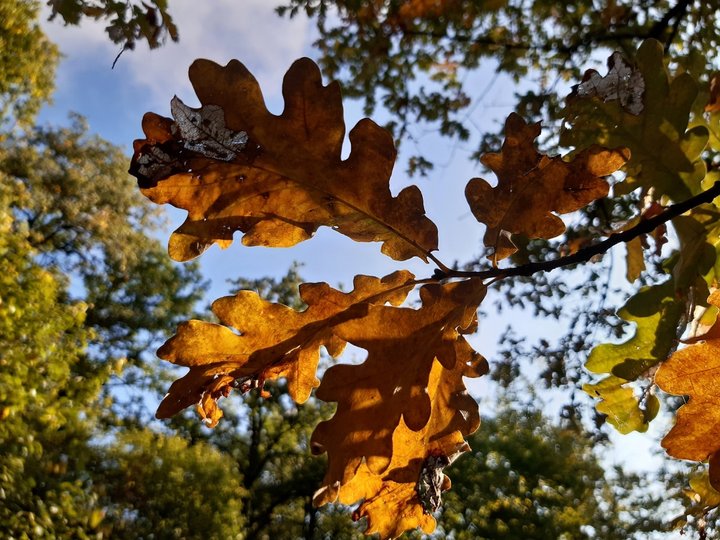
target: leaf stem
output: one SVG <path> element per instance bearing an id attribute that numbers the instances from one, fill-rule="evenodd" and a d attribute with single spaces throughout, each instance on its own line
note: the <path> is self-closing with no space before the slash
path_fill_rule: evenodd
<path id="1" fill-rule="evenodd" d="M 436 270 L 436 274 L 446 275 L 450 274 L 454 271 L 446 265 L 439 259 L 430 252 L 426 252 L 427 257 L 431 260 L 438 266 L 438 270 Z"/>
<path id="2" fill-rule="evenodd" d="M 702 204 L 711 202 L 715 197 L 720 196 L 720 179 L 709 189 L 682 202 L 670 206 L 663 212 L 649 219 L 642 221 L 635 226 L 625 231 L 613 234 L 603 241 L 596 244 L 582 249 L 573 254 L 552 260 L 530 263 L 515 267 L 507 268 L 495 268 L 483 271 L 437 270 L 434 276 L 439 279 L 458 278 L 500 279 L 515 276 L 529 276 L 539 272 L 551 271 L 555 269 L 588 261 L 598 255 L 603 254 L 617 244 L 629 241 L 644 234 L 652 232 L 655 228 L 688 211 Z"/>

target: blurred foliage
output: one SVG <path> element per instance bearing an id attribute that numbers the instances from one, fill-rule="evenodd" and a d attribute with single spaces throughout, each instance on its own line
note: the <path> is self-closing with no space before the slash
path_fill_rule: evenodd
<path id="1" fill-rule="evenodd" d="M 90 19 L 104 21 L 108 23 L 105 29 L 110 40 L 114 43 L 123 45 L 123 49 L 133 49 L 138 41 L 145 41 L 151 49 L 159 47 L 164 44 L 168 36 L 173 41 L 178 41 L 179 37 L 177 28 L 168 12 L 168 0 L 129 1 L 107 0 L 48 0 L 47 4 L 51 11 L 50 21 L 59 16 L 66 25 L 80 25 L 83 19 Z"/>
<path id="2" fill-rule="evenodd" d="M 92 402 L 108 373 L 90 364 L 84 353 L 91 331 L 83 327 L 86 304 L 66 300 L 64 278 L 34 262 L 35 253 L 25 234 L 14 231 L 10 209 L 12 198 L 6 184 L 1 183 L 0 191 L 0 449 L 0 537 L 83 537 L 83 531 L 91 531 L 90 517 L 99 504 L 88 488 L 88 476 L 83 472 L 89 455 L 81 451 L 88 444 L 95 413 L 85 405 Z"/>
<path id="3" fill-rule="evenodd" d="M 101 460 L 98 474 L 94 479 L 96 489 L 100 492 L 105 514 L 103 524 L 109 538 L 178 538 L 237 539 L 244 538 L 242 532 L 246 523 L 242 512 L 243 478 L 231 456 L 224 454 L 210 444 L 200 441 L 190 444 L 186 439 L 173 435 L 146 430 L 126 430 L 118 433 L 111 444 L 97 456 Z"/>
<path id="4" fill-rule="evenodd" d="M 665 526 L 657 514 L 648 509 L 659 506 L 661 499 L 646 491 L 647 481 L 636 475 L 628 475 L 619 470 L 607 472 L 598 458 L 596 445 L 587 432 L 577 426 L 558 426 L 533 406 L 511 405 L 506 402 L 493 418 L 484 418 L 481 430 L 468 439 L 473 451 L 452 465 L 453 485 L 445 498 L 440 523 L 445 533 L 460 540 L 506 538 L 510 539 L 543 538 L 595 538 L 624 540 L 638 533 L 662 530 Z"/>
<path id="5" fill-rule="evenodd" d="M 492 79 L 479 88 L 468 86 L 469 75 L 486 65 L 522 84 L 509 106 L 530 121 L 544 120 L 546 126 L 560 127 L 561 99 L 556 90 L 560 82 L 580 79 L 591 61 L 603 61 L 613 49 L 630 55 L 643 39 L 653 38 L 663 42 L 670 63 L 697 70 L 701 64 L 706 72 L 716 68 L 714 51 L 720 41 L 720 29 L 716 20 L 717 3 L 698 0 L 669 1 L 581 0 L 560 3 L 544 0 L 525 1 L 517 0 L 374 0 L 363 2 L 352 0 L 288 0 L 277 10 L 280 15 L 294 17 L 303 12 L 316 21 L 318 36 L 315 42 L 324 74 L 341 82 L 345 95 L 362 99 L 368 116 L 379 106 L 392 116 L 388 126 L 398 139 L 412 138 L 415 126 L 434 129 L 442 135 L 465 141 L 475 132 L 468 120 L 469 114 L 496 80 Z"/>
<path id="6" fill-rule="evenodd" d="M 8 0 L 0 3 L 0 126 L 2 131 L 18 127 L 23 128 L 31 125 L 41 105 L 49 99 L 54 89 L 55 68 L 59 57 L 59 52 L 56 46 L 49 41 L 38 25 L 39 3 L 33 0 Z"/>

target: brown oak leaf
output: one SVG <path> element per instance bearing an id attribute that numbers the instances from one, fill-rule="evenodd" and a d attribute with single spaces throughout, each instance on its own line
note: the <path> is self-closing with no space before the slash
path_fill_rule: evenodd
<path id="1" fill-rule="evenodd" d="M 458 361 L 452 369 L 447 369 L 437 360 L 433 362 L 427 387 L 432 406 L 430 417 L 422 429 L 415 431 L 409 428 L 403 418 L 393 433 L 392 441 L 393 453 L 391 462 L 382 474 L 374 474 L 364 461 L 354 478 L 339 489 L 339 501 L 344 504 L 351 504 L 364 499 L 354 514 L 354 518 L 368 517 L 366 534 L 379 533 L 381 538 L 395 538 L 407 530 L 419 527 L 428 534 L 435 529 L 435 520 L 431 514 L 440 506 L 440 493 L 450 488 L 451 482 L 442 469 L 470 448 L 463 438 L 478 429 L 480 420 L 476 403 L 465 391 L 462 377 L 477 377 L 487 372 L 487 363 L 477 354 L 470 362 Z M 327 490 L 320 489 L 316 495 L 316 503 L 326 503 Z"/>
<path id="2" fill-rule="evenodd" d="M 324 346 L 332 356 L 339 356 L 347 342 L 336 327 L 354 318 L 365 318 L 372 306 L 386 303 L 401 304 L 414 285 L 412 274 L 406 271 L 398 271 L 382 279 L 366 276 L 355 276 L 353 292 L 344 293 L 334 289 L 325 283 L 301 284 L 300 295 L 308 308 L 301 312 L 280 304 L 267 302 L 252 291 L 240 291 L 236 295 L 220 298 L 213 303 L 212 309 L 222 324 L 193 320 L 180 324 L 176 334 L 158 350 L 158 357 L 176 364 L 189 367 L 189 372 L 172 384 L 156 413 L 158 418 L 167 418 L 196 403 L 201 416 L 212 428 L 223 415 L 216 403 L 219 397 L 228 395 L 233 387 L 245 391 L 262 386 L 264 380 L 286 377 L 290 396 L 298 402 L 304 402 L 318 382 L 316 375 L 320 347 Z"/>
<path id="3" fill-rule="evenodd" d="M 718 409 L 718 388 L 720 388 L 720 334 L 717 330 L 720 326 L 720 321 L 717 321 L 711 330 L 704 336 L 705 340 L 677 351 L 659 367 L 655 376 L 655 381 L 662 390 L 671 394 L 689 396 L 688 402 L 679 408 L 674 426 L 662 441 L 662 445 L 670 455 L 676 458 L 701 462 L 709 460 L 710 466 L 709 476 L 711 484 L 716 490 L 720 490 L 720 440 L 718 436 L 720 429 L 720 409 Z M 714 291 L 708 299 L 709 303 L 720 308 L 720 291 Z"/>
<path id="4" fill-rule="evenodd" d="M 558 157 L 548 157 L 537 152 L 534 141 L 540 133 L 540 124 L 527 124 L 519 115 L 512 113 L 505 122 L 505 140 L 500 153 L 485 154 L 481 159 L 482 163 L 494 171 L 498 178 L 498 185 L 494 188 L 484 179 L 474 178 L 466 186 L 466 197 L 473 213 L 478 221 L 487 225 L 484 241 L 485 245 L 493 250 L 491 257 L 494 263 L 513 254 L 517 249 L 510 239 L 510 234 L 522 234 L 532 238 L 552 238 L 563 233 L 565 227 L 561 219 L 551 212 L 568 213 L 579 209 L 591 202 L 606 195 L 609 187 L 607 181 L 601 177 L 612 174 L 629 159 L 629 151 L 625 149 L 608 150 L 598 146 L 593 146 L 579 153 L 570 162 Z"/>
<path id="5" fill-rule="evenodd" d="M 437 249 L 437 228 L 424 214 L 423 198 L 417 186 L 406 187 L 394 198 L 388 186 L 396 155 L 391 134 L 368 119 L 361 120 L 350 132 L 351 153 L 345 160 L 340 159 L 345 130 L 339 85 L 332 83 L 324 87 L 318 67 L 310 59 L 300 59 L 288 71 L 283 82 L 284 110 L 278 117 L 267 110 L 257 81 L 243 65 L 235 59 L 224 67 L 207 60 L 196 60 L 190 68 L 190 78 L 202 105 L 195 110 L 174 97 L 171 104 L 172 120 L 149 112 L 142 121 L 146 139 L 135 141 L 131 173 L 137 177 L 143 193 L 155 203 L 169 204 L 189 211 L 186 221 L 172 234 L 169 245 L 170 257 L 180 261 L 193 259 L 214 243 L 227 248 L 235 231 L 243 231 L 242 244 L 252 246 L 288 247 L 310 238 L 320 226 L 328 226 L 356 241 L 382 241 L 382 252 L 398 261 L 417 256 L 425 260 L 430 252 Z"/>
<path id="6" fill-rule="evenodd" d="M 321 400 L 338 402 L 335 416 L 317 426 L 311 440 L 313 453 L 328 453 L 328 470 L 315 499 L 316 505 L 336 501 L 341 487 L 352 481 L 363 466 L 370 475 L 382 475 L 397 482 L 417 482 L 420 462 L 426 458 L 433 441 L 444 441 L 446 436 L 451 437 L 455 444 L 463 440 L 454 433 L 469 434 L 477 428 L 477 404 L 464 391 L 462 376 L 479 376 L 488 369 L 485 360 L 473 350 L 461 334 L 475 327 L 477 306 L 485 295 L 485 287 L 476 280 L 442 285 L 426 285 L 419 290 L 422 304 L 419 309 L 370 306 L 367 317 L 344 322 L 336 327 L 337 336 L 368 351 L 368 358 L 361 365 L 337 365 L 328 369 L 316 394 Z M 403 459 L 403 455 L 419 459 L 408 476 L 402 476 L 399 467 L 389 468 L 393 460 Z M 403 433 L 402 443 L 396 440 Z"/>

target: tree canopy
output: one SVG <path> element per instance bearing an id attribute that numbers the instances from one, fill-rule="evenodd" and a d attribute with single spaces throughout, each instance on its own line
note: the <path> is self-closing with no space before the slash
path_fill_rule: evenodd
<path id="1" fill-rule="evenodd" d="M 200 107 L 171 99 L 171 118 L 148 112 L 129 167 L 141 190 L 135 192 L 121 150 L 91 134 L 79 116 L 64 128 L 34 126 L 35 113 L 51 93 L 56 51 L 36 25 L 37 3 L 20 1 L 8 4 L 3 35 L 0 156 L 0 443 L 2 449 L 1 531 L 11 537 L 141 537 L 158 534 L 179 538 L 358 537 L 350 517 L 384 538 L 430 534 L 464 537 L 625 537 L 689 524 L 702 537 L 715 532 L 720 483 L 715 390 L 718 298 L 718 80 L 710 51 L 718 39 L 713 10 L 702 2 L 572 2 L 560 8 L 550 2 L 294 1 L 278 11 L 294 16 L 303 10 L 318 21 L 320 66 L 306 58 L 291 64 L 283 83 L 284 111 L 270 114 L 254 75 L 237 59 L 224 66 L 198 59 L 189 69 Z M 417 185 L 393 193 L 389 183 L 399 143 L 413 136 L 414 125 L 435 124 L 442 135 L 465 139 L 473 132 L 464 115 L 475 98 L 464 77 L 489 60 L 531 90 L 518 95 L 517 110 L 506 117 L 502 133 L 475 133 L 480 174 L 464 181 L 468 209 L 484 233 L 483 247 L 469 246 L 466 261 L 449 263 Z M 302 282 L 294 269 L 283 279 L 236 280 L 237 291 L 213 302 L 212 313 L 194 313 L 204 285 L 194 259 L 213 246 L 230 247 L 236 231 L 243 246 L 288 247 L 311 240 L 321 226 L 359 242 L 373 242 L 398 268 L 385 277 L 358 275 L 350 288 Z M 142 39 L 152 48 L 179 36 L 164 3 L 83 2 L 49 2 L 52 14 L 73 25 L 85 18 L 109 20 L 108 36 L 126 50 Z M 646 431 L 661 411 L 676 422 L 660 443 L 669 456 L 694 463 L 692 475 L 660 473 L 653 480 L 605 469 L 599 457 L 609 425 L 621 433 Z M 532 406 L 504 406 L 489 417 L 466 392 L 467 380 L 489 375 L 516 398 L 519 388 L 534 397 L 538 381 L 565 391 L 559 424 Z M 500 345 L 499 359 L 482 357 L 483 344 L 472 337 L 494 304 L 499 311 L 525 306 L 567 332 L 556 342 L 523 338 L 529 322 L 514 318 Z M 385 128 L 366 118 L 349 130 L 350 152 L 344 155 L 343 97 L 363 97 L 369 114 L 380 102 L 392 118 Z M 187 210 L 187 220 L 170 236 L 167 258 L 157 236 L 162 229 L 159 211 L 139 195 L 155 202 Z M 145 399 L 174 379 L 156 414 L 163 426 L 148 418 Z M 148 353 L 176 326 L 176 333 L 157 350 L 160 358 L 189 371 L 156 366 Z M 624 283 L 606 259 L 623 244 Z M 432 163 L 423 156 L 412 156 L 409 171 L 430 174 Z M 366 352 L 361 361 L 339 363 L 347 344 Z M 428 265 L 417 278 L 402 266 L 415 257 Z M 654 497 L 650 482 L 667 482 L 666 501 Z M 527 368 L 533 355 L 543 362 L 536 380 Z M 664 503 L 678 517 L 670 523 L 658 513 Z M 193 406 L 202 422 L 184 412 Z"/>
<path id="2" fill-rule="evenodd" d="M 429 534 L 435 529 L 434 513 L 451 481 L 442 471 L 469 448 L 465 439 L 480 426 L 476 403 L 467 395 L 464 380 L 488 374 L 488 362 L 470 346 L 466 336 L 478 328 L 478 308 L 494 283 L 591 261 L 619 243 L 627 243 L 627 281 L 638 288 L 618 316 L 637 323 L 637 332 L 623 343 L 599 344 L 590 354 L 585 368 L 604 377 L 582 386 L 598 402 L 597 410 L 622 433 L 645 431 L 660 409 L 657 390 L 677 395 L 691 393 L 691 403 L 679 409 L 677 424 L 662 443 L 672 457 L 709 462 L 709 483 L 719 489 L 714 440 L 705 427 L 715 424 L 708 388 L 713 388 L 714 306 L 715 270 L 719 183 L 715 182 L 712 133 L 716 99 L 687 72 L 668 69 L 661 42 L 647 38 L 629 58 L 616 51 L 609 56 L 606 75 L 589 69 L 565 100 L 559 143 L 572 149 L 563 157 L 540 153 L 535 144 L 542 127 L 512 112 L 506 120 L 502 147 L 480 159 L 498 178 L 495 186 L 480 178 L 471 179 L 464 190 L 470 210 L 485 230 L 486 266 L 465 270 L 445 264 L 438 253 L 437 229 L 425 214 L 420 189 L 410 185 L 393 198 L 387 184 L 396 152 L 389 133 L 367 118 L 350 130 L 350 154 L 341 158 L 341 143 L 345 128 L 338 84 L 324 85 L 317 65 L 304 58 L 291 65 L 282 84 L 286 108 L 277 117 L 266 110 L 257 81 L 238 60 L 222 66 L 203 59 L 193 63 L 189 76 L 202 105 L 192 109 L 173 97 L 170 119 L 150 112 L 143 118 L 144 139 L 135 141 L 131 172 L 150 201 L 185 209 L 189 217 L 171 236 L 168 254 L 180 262 L 199 256 L 214 243 L 227 248 L 235 231 L 243 232 L 242 244 L 285 248 L 310 239 L 317 228 L 324 225 L 357 241 L 381 242 L 381 252 L 399 262 L 416 256 L 436 269 L 421 279 L 402 269 L 381 278 L 357 275 L 351 292 L 341 292 L 324 283 L 302 284 L 299 294 L 308 308 L 299 310 L 262 299 L 252 290 L 214 301 L 218 322 L 188 321 L 157 351 L 160 357 L 190 370 L 172 384 L 156 415 L 163 419 L 194 404 L 206 424 L 216 426 L 224 414 L 217 403 L 235 390 L 263 392 L 264 382 L 286 377 L 292 399 L 302 404 L 315 386 L 320 346 L 337 359 L 348 343 L 366 350 L 367 358 L 359 365 L 334 365 L 324 373 L 315 396 L 338 405 L 334 417 L 317 425 L 310 442 L 314 453 L 328 455 L 327 473 L 314 497 L 315 504 L 361 502 L 353 517 L 367 517 L 367 532 L 391 539 L 417 526 Z M 583 235 L 588 226 L 573 231 L 585 244 L 563 255 L 549 240 L 565 236 L 566 224 L 559 216 L 581 210 L 602 199 L 621 208 L 622 219 L 607 219 L 602 242 Z M 519 265 L 513 256 L 530 257 L 528 243 L 545 241 L 545 257 Z M 675 352 L 684 333 L 704 342 Z M 673 250 L 663 250 L 670 222 L 678 237 Z M 420 303 L 403 305 L 415 289 Z M 645 272 L 646 250 L 656 272 Z"/>

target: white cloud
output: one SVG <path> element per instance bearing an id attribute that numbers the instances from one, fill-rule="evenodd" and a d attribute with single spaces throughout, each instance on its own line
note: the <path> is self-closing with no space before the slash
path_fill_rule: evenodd
<path id="1" fill-rule="evenodd" d="M 181 33 L 179 43 L 168 42 L 160 48 L 150 51 L 145 44 L 139 44 L 136 50 L 125 52 L 118 61 L 119 66 L 130 78 L 126 83 L 145 93 L 147 107 L 161 112 L 166 109 L 173 94 L 180 95 L 192 102 L 193 93 L 187 77 L 187 69 L 195 58 L 208 58 L 223 65 L 233 58 L 241 60 L 258 79 L 268 99 L 273 100 L 279 96 L 282 77 L 292 62 L 309 50 L 309 23 L 303 16 L 290 21 L 275 14 L 272 3 L 265 0 L 206 0 L 201 2 L 194 0 L 174 0 L 169 9 Z M 109 67 L 120 48 L 110 42 L 105 33 L 103 23 L 84 21 L 80 27 L 64 27 L 57 21 L 42 23 L 51 40 L 58 43 L 65 56 L 80 66 L 91 64 Z M 58 85 L 62 85 L 64 77 L 73 77 L 72 73 L 61 70 Z"/>

